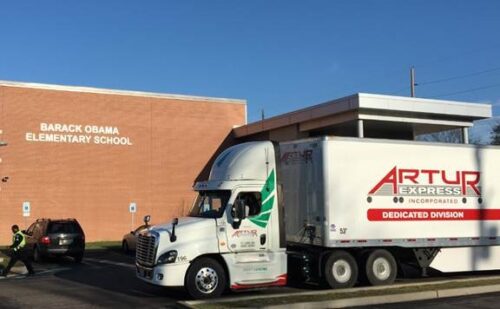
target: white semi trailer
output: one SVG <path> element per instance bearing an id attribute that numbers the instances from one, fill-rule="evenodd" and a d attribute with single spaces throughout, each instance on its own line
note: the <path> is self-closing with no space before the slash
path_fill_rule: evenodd
<path id="1" fill-rule="evenodd" d="M 425 270 L 449 250 L 452 256 L 452 261 L 440 260 L 447 270 L 467 270 L 500 268 L 499 248 L 500 242 L 500 148 L 465 145 L 327 137 L 282 143 L 250 142 L 227 148 L 215 161 L 208 181 L 197 183 L 194 189 L 200 193 L 188 217 L 175 219 L 173 223 L 155 226 L 139 236 L 136 256 L 137 276 L 146 282 L 163 286 L 184 286 L 193 298 L 217 297 L 227 288 L 234 290 L 285 285 L 292 274 L 309 281 L 320 281 L 332 288 L 350 287 L 362 280 L 372 285 L 390 284 L 394 281 L 401 263 L 413 264 Z"/>

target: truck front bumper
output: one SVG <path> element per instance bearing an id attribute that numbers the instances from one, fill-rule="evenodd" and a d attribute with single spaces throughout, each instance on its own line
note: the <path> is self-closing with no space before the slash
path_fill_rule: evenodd
<path id="1" fill-rule="evenodd" d="M 172 264 L 168 264 L 158 265 L 151 268 L 142 266 L 136 263 L 136 276 L 142 280 L 146 282 L 154 285 L 165 286 L 184 286 L 184 281 L 185 275 L 189 267 L 190 263 L 176 263 Z"/>

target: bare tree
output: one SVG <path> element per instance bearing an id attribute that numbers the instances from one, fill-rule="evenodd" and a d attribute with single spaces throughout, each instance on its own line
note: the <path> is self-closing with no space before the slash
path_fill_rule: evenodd
<path id="1" fill-rule="evenodd" d="M 491 134 L 491 144 L 494 145 L 500 145 L 500 122 L 499 122 L 494 126 L 493 126 Z"/>
<path id="2" fill-rule="evenodd" d="M 452 143 L 461 143 L 462 141 L 462 134 L 460 129 L 451 129 L 453 130 L 439 131 L 441 132 L 430 133 L 416 136 L 416 140 L 423 141 L 431 142 Z"/>

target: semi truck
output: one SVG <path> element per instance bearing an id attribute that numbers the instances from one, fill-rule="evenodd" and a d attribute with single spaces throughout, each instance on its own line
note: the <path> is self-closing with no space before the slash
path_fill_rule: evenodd
<path id="1" fill-rule="evenodd" d="M 171 223 L 154 226 L 138 236 L 136 259 L 137 277 L 149 283 L 166 287 L 183 286 L 194 299 L 217 297 L 227 289 L 238 290 L 286 285 L 291 278 L 311 282 L 320 282 L 331 288 L 348 288 L 358 283 L 381 285 L 393 283 L 403 263 L 413 265 L 424 272 L 443 256 L 452 258 L 439 261 L 449 271 L 455 265 L 463 270 L 500 268 L 499 248 L 500 242 L 500 147 L 357 138 L 319 137 L 280 143 L 268 141 L 247 142 L 225 149 L 214 161 L 208 180 L 193 185 L 198 194 L 188 217 L 174 219 Z"/>

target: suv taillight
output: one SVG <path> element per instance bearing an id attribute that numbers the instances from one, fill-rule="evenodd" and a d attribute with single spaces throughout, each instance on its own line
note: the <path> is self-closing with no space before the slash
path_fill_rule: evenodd
<path id="1" fill-rule="evenodd" d="M 49 245 L 50 243 L 50 238 L 48 236 L 44 236 L 45 237 L 42 237 L 40 242 L 42 243 L 40 244 Z"/>

